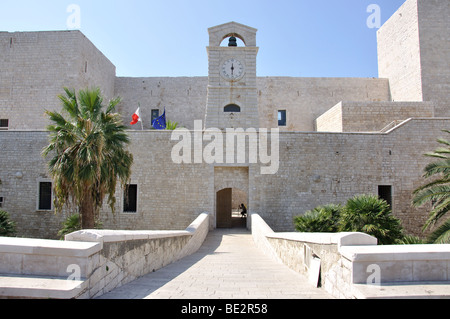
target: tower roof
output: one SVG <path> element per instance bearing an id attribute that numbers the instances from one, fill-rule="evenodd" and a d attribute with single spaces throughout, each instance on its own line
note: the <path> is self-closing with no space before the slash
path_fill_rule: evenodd
<path id="1" fill-rule="evenodd" d="M 227 37 L 234 36 L 242 40 L 247 47 L 256 47 L 256 37 L 257 29 L 235 22 L 230 22 L 224 24 L 212 27 L 208 29 L 210 39 L 209 44 L 211 46 L 220 46 L 221 42 Z"/>

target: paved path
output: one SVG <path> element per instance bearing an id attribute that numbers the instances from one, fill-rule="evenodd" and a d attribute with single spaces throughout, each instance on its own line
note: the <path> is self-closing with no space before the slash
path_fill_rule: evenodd
<path id="1" fill-rule="evenodd" d="M 309 298 L 320 299 L 333 298 L 322 289 L 312 287 L 304 276 L 273 260 L 262 252 L 254 245 L 251 234 L 245 229 L 219 229 L 209 233 L 203 246 L 196 253 L 155 272 L 151 273 L 100 297 L 104 299 L 304 299 Z"/>

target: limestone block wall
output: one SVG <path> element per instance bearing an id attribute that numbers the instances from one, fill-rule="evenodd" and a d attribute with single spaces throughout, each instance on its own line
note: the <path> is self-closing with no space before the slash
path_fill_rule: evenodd
<path id="1" fill-rule="evenodd" d="M 287 126 L 279 128 L 283 131 L 315 131 L 314 123 L 315 119 L 330 109 L 340 101 L 390 101 L 389 81 L 385 79 L 341 78 L 301 78 L 279 77 L 258 77 L 256 82 L 259 120 L 252 120 L 251 116 L 249 121 L 255 123 L 259 122 L 259 128 L 273 128 L 278 127 L 278 110 L 287 110 Z M 115 96 L 119 96 L 123 99 L 118 109 L 127 125 L 131 120 L 131 116 L 136 110 L 140 102 L 144 129 L 151 129 L 151 109 L 158 109 L 162 115 L 165 106 L 168 120 L 179 122 L 180 126 L 190 129 L 194 129 L 194 120 L 205 120 L 206 105 L 208 96 L 208 77 L 140 78 L 117 77 L 115 83 Z M 224 87 L 219 90 L 211 90 L 209 98 L 222 108 L 230 102 L 230 87 Z M 247 122 L 238 120 L 243 114 L 234 114 L 235 118 L 231 119 L 221 118 L 232 127 L 248 127 Z M 245 96 L 236 88 L 233 95 L 234 102 L 244 107 L 246 103 Z M 226 99 L 214 91 L 227 90 Z M 130 128 L 137 130 L 141 129 L 140 124 Z"/>
<path id="2" fill-rule="evenodd" d="M 315 120 L 316 131 L 321 132 L 344 132 L 343 123 L 343 109 L 342 102 L 340 102 L 320 116 Z"/>
<path id="3" fill-rule="evenodd" d="M 450 12 L 450 5 L 448 1 L 430 0 L 407 0 L 399 9 L 378 31 L 378 48 L 379 76 L 390 80 L 390 90 L 393 101 L 435 101 L 435 116 L 449 116 L 448 98 L 450 91 L 450 70 L 449 66 L 450 54 L 450 46 L 447 36 L 450 29 L 450 23 L 448 19 Z"/>
<path id="4" fill-rule="evenodd" d="M 356 133 L 305 133 L 299 134 L 287 132 L 280 135 L 280 166 L 276 175 L 261 175 L 257 169 L 250 176 L 250 206 L 252 212 L 258 212 L 275 231 L 289 231 L 293 229 L 293 217 L 321 205 L 328 203 L 344 203 L 356 194 L 378 194 L 378 185 L 392 185 L 393 214 L 401 219 L 406 232 L 420 236 L 424 236 L 421 230 L 428 214 L 426 208 L 415 209 L 411 205 L 413 190 L 424 184 L 423 170 L 430 160 L 422 155 L 437 148 L 436 138 L 446 137 L 442 130 L 449 126 L 449 119 L 429 118 L 409 120 L 386 134 Z"/>
<path id="5" fill-rule="evenodd" d="M 94 298 L 110 291 L 148 273 L 156 271 L 172 263 L 197 251 L 203 243 L 209 231 L 209 213 L 202 213 L 183 231 L 124 231 L 92 230 L 75 232 L 66 236 L 65 241 L 98 242 L 102 244 L 102 249 L 99 253 L 98 261 L 89 277 L 89 288 L 84 293 L 80 294 L 80 298 Z"/>
<path id="6" fill-rule="evenodd" d="M 391 97 L 393 101 L 423 101 L 421 62 L 417 0 L 407 0 L 399 9 L 377 32 L 378 54 L 379 77 L 389 79 Z"/>
<path id="7" fill-rule="evenodd" d="M 385 79 L 353 78 L 300 78 L 278 77 L 262 77 L 257 79 L 258 87 L 258 101 L 260 117 L 260 127 L 267 128 L 273 128 L 278 127 L 278 110 L 286 110 L 287 116 L 287 127 L 280 127 L 280 131 L 297 131 L 310 132 L 315 131 L 315 119 L 317 118 L 341 101 L 362 101 L 366 102 L 381 101 L 390 101 L 389 88 L 389 80 Z"/>
<path id="8" fill-rule="evenodd" d="M 316 120 L 316 125 L 317 131 L 336 132 L 376 132 L 381 130 L 394 121 L 400 121 L 415 117 L 434 117 L 434 105 L 430 102 L 351 102 L 345 101 L 339 103 Z"/>
<path id="9" fill-rule="evenodd" d="M 450 15 L 450 2 L 437 0 L 418 0 L 418 12 L 420 43 L 422 83 L 423 101 L 433 101 L 436 105 L 436 116 L 450 116 L 450 106 L 447 99 L 450 95 L 450 42 L 448 36 L 450 32 L 450 22 L 448 18 Z"/>
<path id="10" fill-rule="evenodd" d="M 268 165 L 260 163 L 216 163 L 208 164 L 201 158 L 199 163 L 194 162 L 194 150 L 191 154 L 191 163 L 175 163 L 172 158 L 172 150 L 180 141 L 171 139 L 172 131 L 129 131 L 132 142 L 130 149 L 135 159 L 130 183 L 137 185 L 137 213 L 123 213 L 123 191 L 118 187 L 116 194 L 116 212 L 112 214 L 106 203 L 102 210 L 103 228 L 133 230 L 184 229 L 200 212 L 211 211 L 211 227 L 215 227 L 216 192 L 224 188 L 237 188 L 247 194 L 249 212 L 258 212 L 272 228 L 278 231 L 293 231 L 293 217 L 321 205 L 332 203 L 344 203 L 354 195 L 367 193 L 378 194 L 378 185 L 389 185 L 392 189 L 392 206 L 394 215 L 400 218 L 407 233 L 423 236 L 421 229 L 428 215 L 426 207 L 417 209 L 411 207 L 412 191 L 423 184 L 423 170 L 430 160 L 422 155 L 438 147 L 436 139 L 446 135 L 441 131 L 448 128 L 449 120 L 444 118 L 416 118 L 407 121 L 386 133 L 300 133 L 284 132 L 279 134 L 279 168 L 276 174 L 262 174 L 261 168 Z M 40 154 L 47 141 L 47 132 L 1 131 L 0 136 L 0 180 L 0 196 L 4 198 L 4 210 L 8 211 L 17 223 L 21 236 L 32 237 L 55 238 L 65 214 L 55 215 L 53 211 L 41 211 L 37 210 L 38 186 L 39 181 L 49 181 L 45 161 Z M 202 150 L 211 142 L 202 140 Z M 193 143 L 195 133 L 190 132 Z"/>
<path id="11" fill-rule="evenodd" d="M 207 91 L 208 77 L 167 77 L 143 78 L 117 77 L 115 80 L 115 95 L 121 97 L 122 101 L 119 105 L 118 110 L 122 115 L 125 123 L 130 129 L 141 130 L 140 123 L 133 127 L 129 125 L 132 115 L 136 110 L 140 104 L 141 115 L 144 129 L 151 129 L 151 114 L 152 110 L 159 110 L 160 116 L 166 109 L 166 116 L 168 120 L 178 122 L 180 127 L 184 127 L 190 129 L 194 129 L 194 120 L 200 120 L 204 121 L 206 108 Z"/>
<path id="12" fill-rule="evenodd" d="M 47 32 L 16 32 L 12 33 L 0 32 L 0 68 L 2 72 L 0 79 L 0 112 L 1 118 L 9 119 L 9 129 L 44 129 L 48 123 L 44 116 L 44 110 L 60 110 L 60 103 L 56 95 L 64 93 L 63 87 L 78 89 L 94 85 L 100 87 L 107 98 L 111 98 L 114 90 L 115 67 L 92 44 L 80 31 L 51 31 Z"/>
<path id="13" fill-rule="evenodd" d="M 48 238 L 52 239 L 56 238 L 57 230 L 61 228 L 61 224 L 66 214 L 55 215 L 53 211 L 38 211 L 38 192 L 39 182 L 47 182 L 51 181 L 48 174 L 47 165 L 41 155 L 42 149 L 48 144 L 47 139 L 47 133 L 42 131 L 1 131 L 0 136 L 0 178 L 2 182 L 0 186 L 0 197 L 4 198 L 3 209 L 10 213 L 12 218 L 17 224 L 20 236 L 35 238 Z"/>

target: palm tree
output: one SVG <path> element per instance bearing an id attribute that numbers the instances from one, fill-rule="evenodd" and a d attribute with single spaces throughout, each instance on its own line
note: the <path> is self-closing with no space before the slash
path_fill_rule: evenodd
<path id="1" fill-rule="evenodd" d="M 437 140 L 443 146 L 430 153 L 425 154 L 425 156 L 437 159 L 439 159 L 425 166 L 423 178 L 428 178 L 435 177 L 434 180 L 420 187 L 414 191 L 413 205 L 419 207 L 427 203 L 431 203 L 432 207 L 429 217 L 424 226 L 423 230 L 425 231 L 429 228 L 436 225 L 450 210 L 450 142 L 442 138 Z M 431 237 L 434 243 L 450 243 L 450 221 L 446 221 Z M 443 131 L 447 133 L 450 133 L 447 129 Z"/>
<path id="2" fill-rule="evenodd" d="M 344 208 L 341 213 L 339 223 L 339 231 L 344 232 L 363 232 L 377 238 L 380 244 L 385 245 L 393 244 L 404 237 L 400 220 L 392 215 L 392 212 L 388 203 L 384 200 L 372 194 L 367 195 L 358 195 L 348 200 Z"/>
<path id="3" fill-rule="evenodd" d="M 48 146 L 44 148 L 42 153 L 44 157 L 51 156 L 48 163 L 49 171 L 54 183 L 55 205 L 56 211 L 61 210 L 64 205 L 75 204 L 81 216 L 83 229 L 94 228 L 96 219 L 105 196 L 108 195 L 108 202 L 114 213 L 115 195 L 116 186 L 119 181 L 124 186 L 129 180 L 134 156 L 124 148 L 130 141 L 119 114 L 114 112 L 116 105 L 120 102 L 119 98 L 111 100 L 104 111 L 103 100 L 99 88 L 82 90 L 76 95 L 75 91 L 64 88 L 65 95 L 59 95 L 64 113 L 45 111 L 52 123 L 47 128 L 50 133 Z"/>
<path id="4" fill-rule="evenodd" d="M 338 231 L 338 223 L 340 215 L 342 208 L 340 205 L 328 204 L 329 205 L 320 206 L 308 211 L 303 215 L 298 216 L 294 217 L 294 221 L 296 230 L 300 232 L 329 232 L 333 233 Z"/>

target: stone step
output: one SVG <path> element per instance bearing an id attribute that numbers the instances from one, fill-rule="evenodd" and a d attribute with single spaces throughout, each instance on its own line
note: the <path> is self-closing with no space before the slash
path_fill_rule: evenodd
<path id="1" fill-rule="evenodd" d="M 70 299 L 77 298 L 86 286 L 88 281 L 82 280 L 68 280 L 67 278 L 57 277 L 33 276 L 22 276 L 6 275 L 2 274 L 0 277 L 0 299 L 7 299 L 9 298 L 14 299 Z"/>
<path id="2" fill-rule="evenodd" d="M 440 282 L 406 282 L 384 283 L 380 285 L 354 284 L 352 288 L 354 297 L 358 299 L 450 299 L 450 281 L 442 281 Z"/>

